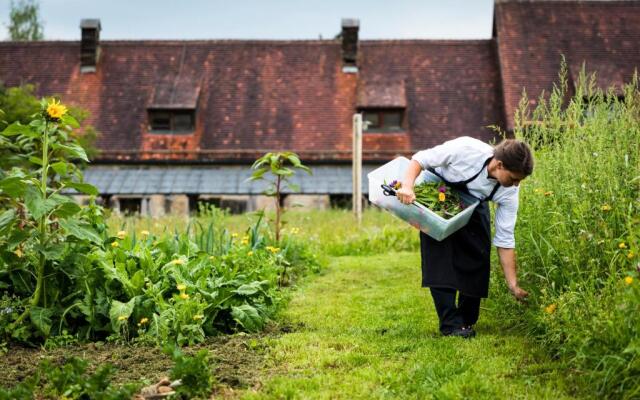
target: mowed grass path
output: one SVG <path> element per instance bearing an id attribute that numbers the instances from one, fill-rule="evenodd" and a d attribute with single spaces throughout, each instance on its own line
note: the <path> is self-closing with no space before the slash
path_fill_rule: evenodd
<path id="1" fill-rule="evenodd" d="M 334 258 L 321 276 L 312 277 L 298 289 L 283 315 L 284 320 L 297 327 L 294 332 L 270 339 L 266 344 L 268 361 L 265 370 L 261 371 L 261 388 L 256 392 L 244 392 L 243 399 L 397 399 L 401 398 L 418 399 L 557 399 L 570 398 L 562 379 L 562 371 L 527 339 L 501 325 L 500 321 L 491 318 L 490 312 L 483 310 L 477 328 L 479 336 L 472 340 L 440 337 L 437 327 L 437 319 L 428 290 L 420 288 L 419 254 L 414 253 L 392 253 L 373 256 L 347 257 Z"/>

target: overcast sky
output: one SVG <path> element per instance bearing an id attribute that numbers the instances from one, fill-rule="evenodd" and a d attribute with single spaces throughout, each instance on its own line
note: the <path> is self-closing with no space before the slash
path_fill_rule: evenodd
<path id="1" fill-rule="evenodd" d="M 360 39 L 403 38 L 456 39 L 487 38 L 491 37 L 493 6 L 494 0 L 267 0 L 40 0 L 40 15 L 44 23 L 45 39 L 80 40 L 79 22 L 83 18 L 100 18 L 102 26 L 101 39 L 304 39 L 331 38 L 340 31 L 340 18 L 358 18 L 360 22 Z M 0 40 L 6 40 L 10 0 L 0 0 Z"/>

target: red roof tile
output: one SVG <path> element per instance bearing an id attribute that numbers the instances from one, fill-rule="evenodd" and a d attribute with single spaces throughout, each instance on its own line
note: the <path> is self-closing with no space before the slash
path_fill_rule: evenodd
<path id="1" fill-rule="evenodd" d="M 513 128 L 513 117 L 524 87 L 530 99 L 536 100 L 543 90 L 549 91 L 557 79 L 562 54 L 566 59 L 571 77 L 574 82 L 584 62 L 587 72 L 596 72 L 598 85 L 603 88 L 628 82 L 640 64 L 640 2 L 636 1 L 498 1 L 495 6 L 495 32 L 497 38 L 508 128 Z"/>
<path id="2" fill-rule="evenodd" d="M 513 115 L 524 86 L 533 99 L 544 89 L 550 89 L 557 76 L 561 54 L 565 54 L 573 80 L 584 61 L 589 71 L 597 71 L 602 87 L 627 81 L 640 63 L 640 3 L 628 1 L 535 1 L 498 2 L 495 8 L 495 38 L 491 40 L 395 40 L 361 41 L 358 50 L 358 74 L 344 73 L 339 40 L 286 41 L 101 41 L 101 53 L 96 73 L 80 73 L 80 42 L 0 42 L 0 79 L 8 86 L 34 82 L 39 95 L 58 94 L 64 102 L 85 107 L 93 113 L 89 120 L 102 134 L 98 141 L 103 161 L 167 160 L 172 161 L 248 161 L 270 150 L 296 150 L 306 160 L 350 160 L 352 114 L 362 107 L 406 107 L 407 131 L 396 133 L 364 133 L 364 160 L 379 160 L 429 147 L 451 138 L 468 134 L 488 141 L 494 136 L 488 125 L 513 126 Z M 196 106 L 196 129 L 192 134 L 161 135 L 148 132 L 147 111 L 149 107 L 185 108 Z"/>
<path id="3" fill-rule="evenodd" d="M 409 131 L 402 134 L 365 136 L 365 159 L 389 158 L 390 154 L 405 153 L 460 135 L 470 135 L 487 138 L 491 135 L 483 126 L 501 123 L 498 76 L 491 41 L 364 41 L 360 43 L 360 74 L 343 73 L 339 41 L 103 41 L 96 74 L 81 74 L 79 70 L 79 42 L 0 43 L 0 77 L 8 86 L 24 82 L 37 83 L 39 94 L 58 94 L 67 102 L 88 108 L 92 113 L 91 121 L 102 134 L 98 142 L 103 159 L 148 159 L 195 160 L 248 159 L 267 150 L 294 150 L 309 158 L 346 160 L 350 158 L 352 114 L 357 110 L 358 81 L 373 82 L 373 90 L 364 101 L 372 105 L 407 105 Z M 186 107 L 197 103 L 196 131 L 189 135 L 159 135 L 147 132 L 146 109 L 153 106 Z M 388 99 L 380 90 L 380 82 L 390 82 Z"/>

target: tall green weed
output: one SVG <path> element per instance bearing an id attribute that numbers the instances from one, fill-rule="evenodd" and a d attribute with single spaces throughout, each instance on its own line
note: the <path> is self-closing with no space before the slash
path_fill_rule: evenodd
<path id="1" fill-rule="evenodd" d="M 516 119 L 515 135 L 533 145 L 536 164 L 532 176 L 522 183 L 519 215 L 516 235 L 520 269 L 525 287 L 532 292 L 531 305 L 524 318 L 531 331 L 551 352 L 567 362 L 582 387 L 607 398 L 637 398 L 640 394 L 640 297 L 639 293 L 640 213 L 640 99 L 637 74 L 626 86 L 602 91 L 596 87 L 595 76 L 582 73 L 575 82 L 575 88 L 569 88 L 566 65 L 563 64 L 558 84 L 549 95 L 541 95 L 534 110 L 528 108 L 529 101 L 524 94 Z"/>

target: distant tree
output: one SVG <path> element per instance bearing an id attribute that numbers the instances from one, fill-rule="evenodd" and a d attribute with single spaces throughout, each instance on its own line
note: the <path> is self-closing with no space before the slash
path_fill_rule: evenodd
<path id="1" fill-rule="evenodd" d="M 8 26 L 10 40 L 19 41 L 24 41 L 41 40 L 44 38 L 43 31 L 43 24 L 39 17 L 39 3 L 35 0 L 21 0 L 17 3 L 12 0 L 10 4 L 10 23 Z"/>

